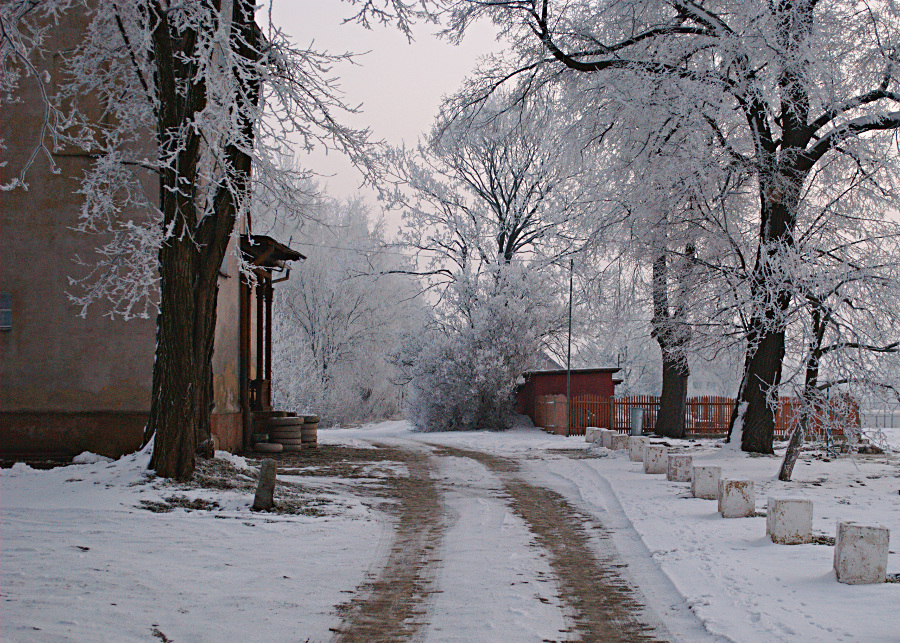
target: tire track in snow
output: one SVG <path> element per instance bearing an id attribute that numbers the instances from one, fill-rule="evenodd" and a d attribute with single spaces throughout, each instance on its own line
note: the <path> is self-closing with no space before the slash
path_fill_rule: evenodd
<path id="1" fill-rule="evenodd" d="M 438 486 L 434 479 L 434 464 L 427 453 L 421 451 L 375 445 L 391 449 L 396 455 L 395 459 L 405 463 L 409 472 L 408 476 L 392 478 L 386 481 L 385 489 L 387 497 L 393 501 L 397 520 L 394 539 L 385 565 L 376 576 L 356 589 L 356 597 L 336 608 L 342 617 L 342 624 L 333 630 L 335 634 L 334 641 L 341 643 L 406 641 L 414 637 L 423 625 L 430 597 L 434 590 L 434 567 L 439 561 L 439 550 L 446 522 Z"/>
<path id="2" fill-rule="evenodd" d="M 608 550 L 599 560 L 589 545 L 589 537 L 583 525 L 593 521 L 572 507 L 560 494 L 525 482 L 514 475 L 520 468 L 515 460 L 464 449 L 435 445 L 437 453 L 471 458 L 481 463 L 501 478 L 512 509 L 526 522 L 539 543 L 549 554 L 549 561 L 559 581 L 561 598 L 571 610 L 575 631 L 584 642 L 651 641 L 666 639 L 666 635 L 641 620 L 640 615 L 644 608 L 618 571 L 623 565 L 607 535 L 601 534 L 601 542 Z"/>

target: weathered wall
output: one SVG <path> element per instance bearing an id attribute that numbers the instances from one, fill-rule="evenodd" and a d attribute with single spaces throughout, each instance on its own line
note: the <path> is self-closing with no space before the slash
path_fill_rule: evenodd
<path id="1" fill-rule="evenodd" d="M 84 276 L 86 269 L 75 264 L 76 255 L 90 263 L 96 246 L 103 239 L 74 232 L 82 201 L 75 192 L 91 159 L 79 150 L 53 155 L 60 173 L 52 174 L 48 159 L 40 153 L 27 175 L 29 189 L 0 192 L 0 265 L 0 290 L 12 293 L 12 330 L 0 331 L 0 411 L 41 412 L 58 413 L 108 410 L 145 413 L 148 409 L 155 333 L 155 319 L 125 321 L 106 318 L 102 306 L 95 306 L 84 319 L 78 316 L 79 309 L 68 300 L 69 276 Z M 2 155 L 7 166 L 0 168 L 0 182 L 7 183 L 18 174 L 33 151 L 44 114 L 37 83 L 26 76 L 21 85 L 21 103 L 3 105 L 2 136 L 7 146 Z M 59 70 L 54 68 L 54 54 L 74 47 L 79 42 L 84 22 L 77 16 L 71 16 L 68 24 L 52 32 L 47 58 L 35 62 L 55 79 Z M 155 184 L 148 175 L 145 187 L 154 199 Z M 137 213 L 125 212 L 124 216 L 141 216 Z"/>
<path id="2" fill-rule="evenodd" d="M 60 173 L 52 173 L 49 160 L 41 153 L 27 174 L 28 190 L 18 189 L 0 193 L 0 291 L 12 294 L 12 330 L 0 331 L 0 453 L 74 455 L 86 449 L 114 457 L 139 448 L 149 408 L 156 330 L 155 311 L 151 318 L 126 321 L 106 318 L 102 304 L 93 306 L 85 319 L 78 316 L 79 308 L 68 299 L 69 277 L 82 277 L 87 269 L 74 263 L 77 256 L 90 263 L 95 249 L 104 239 L 71 231 L 77 223 L 83 199 L 75 193 L 92 159 L 81 150 L 68 148 L 53 155 Z M 214 367 L 215 413 L 221 415 L 212 425 L 220 430 L 223 448 L 240 448 L 238 366 L 238 278 L 235 256 L 227 255 L 220 284 Z M 43 117 L 39 87 L 32 79 L 23 78 L 19 103 L 3 105 L 0 134 L 8 147 L 3 152 L 0 182 L 7 183 L 16 177 L 33 152 Z M 60 77 L 59 52 L 70 50 L 79 43 L 86 24 L 79 14 L 70 14 L 47 42 L 47 58 L 35 61 L 39 71 L 47 70 L 54 83 Z M 150 203 L 158 200 L 156 182 L 149 174 L 144 184 Z M 123 212 L 123 217 L 147 216 L 141 212 Z"/>

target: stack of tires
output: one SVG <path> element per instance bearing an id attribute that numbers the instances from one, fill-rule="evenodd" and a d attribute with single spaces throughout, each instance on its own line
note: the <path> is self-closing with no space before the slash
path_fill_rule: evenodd
<path id="1" fill-rule="evenodd" d="M 251 440 L 252 447 L 255 451 L 267 453 L 275 453 L 285 451 L 299 451 L 301 447 L 301 429 L 304 417 L 298 417 L 296 413 L 283 411 L 266 411 L 253 413 L 253 424 L 254 430 Z"/>
<path id="2" fill-rule="evenodd" d="M 267 423 L 268 443 L 280 444 L 284 452 L 295 451 L 300 451 L 302 447 L 302 437 L 303 417 L 292 416 L 294 417 L 271 418 Z"/>
<path id="3" fill-rule="evenodd" d="M 320 417 L 314 415 L 300 416 L 292 412 L 276 411 L 254 413 L 253 420 L 254 431 L 251 442 L 254 450 L 261 452 L 299 452 L 303 448 L 317 448 L 317 429 Z"/>
<path id="4" fill-rule="evenodd" d="M 317 448 L 317 429 L 319 421 L 319 417 L 314 415 L 304 416 L 301 432 L 301 439 L 304 448 Z"/>

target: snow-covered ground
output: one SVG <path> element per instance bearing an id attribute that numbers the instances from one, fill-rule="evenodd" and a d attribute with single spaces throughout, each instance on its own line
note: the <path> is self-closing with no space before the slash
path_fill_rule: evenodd
<path id="1" fill-rule="evenodd" d="M 320 509 L 306 514 L 259 514 L 248 511 L 253 495 L 245 489 L 180 489 L 145 477 L 146 453 L 110 462 L 101 460 L 40 472 L 18 464 L 0 477 L 0 592 L 0 637 L 3 641 L 188 640 L 327 641 L 341 619 L 335 608 L 385 562 L 391 540 L 391 520 L 378 504 L 358 493 L 366 478 L 289 477 Z M 720 637 L 736 641 L 900 641 L 900 583 L 850 587 L 836 582 L 831 568 L 833 547 L 826 545 L 775 546 L 765 537 L 765 517 L 722 520 L 713 501 L 691 498 L 688 483 L 670 483 L 661 475 L 647 475 L 623 453 L 588 446 L 582 438 L 560 438 L 532 428 L 496 433 L 416 434 L 402 421 L 349 429 L 319 431 L 319 443 L 364 447 L 375 442 L 426 448 L 428 444 L 461 447 L 520 459 L 526 479 L 557 491 L 584 512 L 598 516 L 629 566 L 626 572 L 675 639 L 690 641 Z M 422 636 L 427 640 L 537 641 L 564 635 L 566 613 L 555 596 L 553 575 L 522 521 L 497 499 L 498 480 L 466 458 L 441 457 L 438 474 L 448 490 L 443 502 L 454 517 L 443 539 L 440 568 Z M 881 524 L 891 529 L 891 552 L 900 552 L 900 467 L 896 456 L 816 457 L 807 452 L 797 464 L 792 484 L 774 480 L 780 460 L 721 449 L 713 442 L 669 441 L 701 462 L 721 463 L 725 474 L 755 480 L 757 511 L 765 511 L 767 495 L 785 493 L 814 500 L 814 532 L 832 537 L 839 518 Z M 217 503 L 154 513 L 142 507 L 173 497 Z M 900 573 L 900 553 L 889 554 L 888 574 Z M 886 435 L 899 448 L 900 429 Z M 227 457 L 239 470 L 247 465 L 241 458 Z M 374 479 L 389 469 L 370 471 Z"/>

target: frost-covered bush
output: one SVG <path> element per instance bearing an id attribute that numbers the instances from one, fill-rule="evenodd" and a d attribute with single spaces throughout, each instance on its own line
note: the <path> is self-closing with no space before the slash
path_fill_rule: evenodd
<path id="1" fill-rule="evenodd" d="M 552 296 L 553 290 L 533 271 L 522 265 L 495 265 L 478 277 L 461 279 L 450 286 L 448 307 L 455 309 L 454 314 L 448 314 L 443 324 L 435 320 L 431 332 L 407 339 L 399 360 L 410 382 L 407 412 L 410 420 L 419 430 L 432 431 L 488 429 L 499 430 L 509 428 L 514 418 L 515 392 L 518 380 L 539 353 L 544 339 L 559 318 L 558 305 Z"/>

